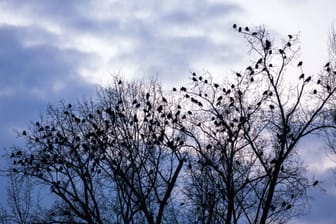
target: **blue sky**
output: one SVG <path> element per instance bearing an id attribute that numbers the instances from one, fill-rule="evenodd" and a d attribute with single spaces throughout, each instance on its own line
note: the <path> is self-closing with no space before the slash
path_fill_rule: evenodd
<path id="1" fill-rule="evenodd" d="M 70 1 L 64 0 L 15 0 L 9 1 L 1 0 L 0 5 L 0 137 L 2 147 L 7 147 L 18 142 L 15 131 L 26 127 L 30 121 L 37 119 L 49 103 L 55 104 L 61 99 L 73 101 L 84 96 L 88 97 L 95 94 L 96 85 L 108 85 L 111 75 L 121 75 L 130 80 L 152 77 L 156 77 L 166 85 L 173 85 L 187 80 L 191 71 L 212 73 L 216 78 L 224 77 L 236 69 L 240 69 L 245 66 L 244 62 L 248 60 L 243 43 L 232 30 L 232 24 L 237 23 L 250 26 L 264 25 L 275 35 L 284 36 L 290 33 L 299 34 L 301 42 L 301 57 L 305 63 L 305 70 L 317 74 L 328 59 L 328 35 L 336 18 L 334 11 L 336 2 L 332 0 L 246 0 L 162 1 L 152 0 L 146 1 L 74 0 Z M 310 224 L 315 223 L 332 224 L 336 218 L 333 209 L 336 204 L 336 177 L 331 173 L 334 165 L 324 153 L 318 139 L 302 143 L 302 153 L 311 176 L 323 177 L 323 189 L 312 190 L 311 210 L 305 216 L 291 222 Z M 0 191 L 3 192 L 3 182 Z"/>

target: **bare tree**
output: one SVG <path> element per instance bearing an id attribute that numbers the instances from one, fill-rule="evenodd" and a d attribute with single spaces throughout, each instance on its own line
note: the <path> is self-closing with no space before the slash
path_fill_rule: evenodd
<path id="1" fill-rule="evenodd" d="M 329 37 L 329 60 L 324 67 L 321 73 L 321 80 L 323 80 L 324 85 L 328 87 L 325 91 L 327 92 L 330 88 L 336 84 L 336 73 L 335 69 L 336 63 L 336 32 L 333 25 Z M 329 127 L 331 128 L 325 129 L 323 137 L 324 137 L 326 143 L 328 148 L 334 156 L 336 153 L 336 109 L 335 96 L 328 102 L 328 106 L 325 112 L 325 123 L 331 126 Z"/>
<path id="2" fill-rule="evenodd" d="M 31 215 L 32 197 L 32 184 L 30 179 L 26 177 L 19 176 L 12 173 L 11 173 L 9 177 L 10 179 L 9 184 L 10 184 L 7 188 L 7 192 L 8 198 L 7 200 L 11 215 L 10 219 L 12 219 L 14 223 L 23 224 L 29 223 L 29 219 Z"/>
<path id="3" fill-rule="evenodd" d="M 32 123 L 29 129 L 20 133 L 26 140 L 25 148 L 16 147 L 10 155 L 13 165 L 11 172 L 34 178 L 35 182 L 49 188 L 51 193 L 58 197 L 53 208 L 44 213 L 50 217 L 36 223 L 151 223 L 247 223 L 251 224 L 284 223 L 304 209 L 307 188 L 316 185 L 316 181 L 312 183 L 306 178 L 304 167 L 297 154 L 298 143 L 305 137 L 334 126 L 330 121 L 331 109 L 336 89 L 333 70 L 330 63 L 324 67 L 322 73 L 316 76 L 305 75 L 303 62 L 296 62 L 298 49 L 296 36 L 291 35 L 280 41 L 274 41 L 264 28 L 249 29 L 234 25 L 234 29 L 248 41 L 252 63 L 223 82 L 215 82 L 209 74 L 203 75 L 191 74 L 192 83 L 186 87 L 174 88 L 172 93 L 165 94 L 156 80 L 146 85 L 142 82 L 126 82 L 117 77 L 110 88 L 101 88 L 95 100 L 83 100 L 74 105 L 62 102 L 59 106 L 49 106 L 47 113 L 39 121 Z"/>
<path id="4" fill-rule="evenodd" d="M 50 191 L 58 196 L 67 207 L 69 216 L 74 217 L 74 222 L 103 223 L 113 221 L 127 223 L 161 223 L 164 216 L 164 211 L 169 202 L 184 162 L 184 155 L 181 151 L 183 140 L 178 131 L 174 131 L 174 125 L 177 124 L 178 114 L 172 112 L 167 99 L 163 97 L 158 83 L 153 81 L 147 89 L 140 83 L 132 83 L 128 84 L 116 78 L 114 87 L 109 89 L 102 89 L 98 94 L 97 102 L 87 101 L 76 106 L 62 103 L 60 107 L 49 106 L 47 117 L 33 124 L 29 131 L 23 131 L 22 135 L 27 139 L 27 150 L 15 149 L 11 156 L 14 166 L 13 171 L 36 178 L 43 184 L 50 187 Z"/>
<path id="5" fill-rule="evenodd" d="M 250 54 L 257 59 L 244 70 L 235 74 L 234 78 L 222 84 L 215 83 L 210 77 L 193 74 L 191 87 L 183 87 L 179 90 L 192 105 L 190 111 L 186 112 L 188 117 L 186 125 L 194 128 L 184 132 L 193 140 L 192 146 L 197 156 L 198 166 L 191 166 L 197 170 L 191 169 L 195 176 L 206 175 L 209 181 L 213 183 L 212 187 L 208 188 L 209 184 L 202 186 L 203 178 L 194 178 L 195 189 L 203 188 L 198 200 L 193 199 L 196 204 L 211 195 L 211 202 L 214 198 L 219 205 L 209 206 L 209 198 L 206 204 L 207 218 L 200 223 L 237 223 L 241 222 L 254 223 L 273 223 L 284 222 L 299 213 L 304 202 L 307 188 L 312 185 L 304 175 L 304 169 L 296 153 L 298 143 L 305 137 L 329 127 L 323 120 L 327 104 L 334 95 L 336 86 L 330 81 L 330 70 L 316 77 L 304 74 L 303 62 L 295 63 L 297 48 L 295 44 L 296 40 L 293 35 L 288 35 L 287 39 L 277 44 L 271 38 L 264 28 L 258 28 L 254 31 L 234 25 L 235 29 L 245 37 L 250 46 Z M 220 203 L 226 209 L 221 209 Z M 293 71 L 289 72 L 290 67 Z"/>

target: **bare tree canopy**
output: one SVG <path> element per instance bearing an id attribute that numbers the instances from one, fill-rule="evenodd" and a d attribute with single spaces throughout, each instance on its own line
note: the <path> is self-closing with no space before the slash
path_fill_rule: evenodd
<path id="1" fill-rule="evenodd" d="M 115 78 L 114 84 L 108 88 L 101 88 L 94 100 L 83 100 L 75 104 L 62 103 L 57 106 L 49 106 L 46 114 L 19 135 L 27 140 L 24 148 L 14 147 L 9 157 L 12 163 L 11 173 L 32 177 L 35 183 L 49 188 L 51 194 L 57 196 L 54 207 L 46 212 L 49 217 L 41 218 L 35 223 L 146 223 L 150 224 L 169 223 L 247 223 L 251 224 L 284 223 L 304 211 L 307 198 L 307 189 L 318 185 L 306 177 L 305 168 L 297 153 L 298 145 L 304 137 L 334 128 L 329 115 L 336 88 L 333 67 L 327 63 L 320 75 L 305 74 L 303 61 L 297 60 L 297 38 L 294 34 L 277 41 L 262 27 L 250 28 L 234 24 L 233 29 L 247 41 L 252 63 L 223 81 L 215 81 L 211 75 L 192 73 L 188 84 L 174 88 L 170 91 L 163 90 L 158 81 L 142 82 L 127 82 L 119 77 Z M 12 202 L 16 201 L 15 187 L 11 187 L 10 194 Z M 29 213 L 17 215 L 21 219 Z M 19 204 L 17 211 L 24 211 Z"/>

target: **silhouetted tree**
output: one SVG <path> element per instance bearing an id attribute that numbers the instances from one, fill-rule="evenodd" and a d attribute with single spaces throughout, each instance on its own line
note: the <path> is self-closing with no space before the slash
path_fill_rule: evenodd
<path id="1" fill-rule="evenodd" d="M 187 118 L 183 127 L 191 127 L 184 132 L 189 136 L 196 156 L 192 155 L 193 163 L 190 170 L 193 184 L 187 194 L 198 210 L 201 217 L 200 223 L 272 223 L 285 222 L 290 218 L 299 214 L 305 201 L 306 189 L 314 184 L 310 183 L 304 174 L 304 169 L 297 155 L 297 145 L 305 137 L 329 127 L 323 120 L 326 107 L 334 95 L 336 85 L 328 80 L 332 74 L 328 72 L 314 77 L 304 74 L 302 60 L 294 66 L 297 49 L 295 45 L 296 39 L 291 35 L 281 43 L 276 44 L 263 27 L 253 32 L 248 29 L 243 30 L 235 25 L 235 29 L 242 34 L 250 45 L 251 55 L 257 59 L 244 70 L 235 74 L 230 80 L 222 84 L 217 84 L 208 76 L 204 77 L 193 73 L 191 87 L 183 87 L 179 90 L 190 104 L 189 111 L 185 112 Z M 288 73 L 289 68 L 294 71 Z"/>
<path id="2" fill-rule="evenodd" d="M 87 101 L 74 105 L 64 103 L 57 107 L 49 106 L 46 118 L 34 123 L 29 130 L 22 132 L 22 136 L 27 139 L 26 150 L 17 149 L 12 153 L 13 165 L 12 171 L 35 177 L 43 184 L 49 187 L 51 192 L 57 195 L 66 206 L 67 215 L 73 218 L 73 222 L 104 223 L 113 220 L 118 223 L 137 223 L 141 222 L 154 223 L 161 223 L 164 216 L 164 210 L 170 202 L 173 190 L 183 165 L 185 155 L 180 151 L 184 143 L 182 136 L 174 128 L 179 118 L 176 114 L 172 114 L 171 107 L 163 96 L 157 82 L 153 82 L 147 87 L 140 83 L 126 83 L 116 79 L 114 87 L 100 90 L 96 101 Z"/>
<path id="3" fill-rule="evenodd" d="M 53 207 L 46 213 L 49 217 L 48 223 L 177 223 L 248 223 L 252 224 L 284 223 L 304 209 L 307 188 L 319 184 L 306 179 L 304 167 L 297 153 L 298 143 L 305 137 L 331 127 L 330 118 L 332 103 L 336 87 L 330 65 L 326 64 L 322 73 L 316 76 L 304 74 L 304 62 L 297 60 L 296 36 L 290 35 L 277 43 L 263 27 L 254 29 L 233 25 L 234 29 L 247 40 L 252 61 L 244 70 L 235 73 L 224 82 L 215 82 L 211 76 L 192 73 L 191 84 L 177 88 L 165 95 L 157 81 L 145 85 L 141 82 L 126 82 L 117 77 L 111 87 L 100 89 L 95 100 L 82 101 L 75 105 L 62 103 L 58 106 L 49 106 L 47 114 L 20 135 L 26 139 L 26 148 L 14 148 L 10 156 L 13 164 L 11 172 L 32 177 L 40 184 L 48 187 L 58 198 Z"/>

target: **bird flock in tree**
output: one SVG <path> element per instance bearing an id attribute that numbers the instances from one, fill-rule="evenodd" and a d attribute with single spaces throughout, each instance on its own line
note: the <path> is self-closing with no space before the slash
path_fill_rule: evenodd
<path id="1" fill-rule="evenodd" d="M 243 27 L 234 24 L 233 28 L 248 41 L 254 62 L 241 71 L 237 71 L 229 79 L 217 83 L 210 74 L 191 73 L 190 84 L 174 88 L 170 91 L 163 90 L 158 81 L 142 82 L 126 82 L 117 76 L 113 86 L 99 90 L 97 100 L 93 101 L 84 100 L 75 105 L 63 103 L 49 107 L 45 118 L 31 124 L 30 129 L 22 131 L 21 135 L 26 141 L 25 148 L 14 147 L 10 157 L 12 164 L 10 172 L 35 178 L 50 189 L 60 200 L 64 209 L 59 212 L 53 209 L 51 221 L 57 223 L 71 221 L 75 223 L 146 223 L 150 224 L 169 223 L 283 223 L 302 212 L 308 187 L 316 187 L 321 182 L 307 178 L 297 153 L 297 145 L 305 137 L 331 126 L 325 116 L 329 103 L 336 90 L 333 80 L 335 73 L 330 62 L 325 65 L 321 74 L 305 76 L 303 62 L 296 63 L 294 59 L 296 37 L 289 34 L 278 47 L 264 28 L 260 27 L 255 28 Z M 295 62 L 299 73 L 295 91 L 285 86 L 283 80 L 288 77 L 285 68 Z M 312 105 L 304 105 L 310 99 Z"/>

